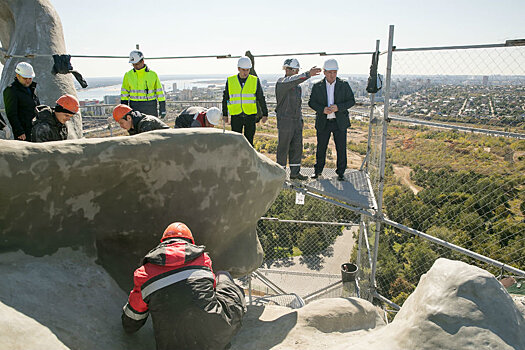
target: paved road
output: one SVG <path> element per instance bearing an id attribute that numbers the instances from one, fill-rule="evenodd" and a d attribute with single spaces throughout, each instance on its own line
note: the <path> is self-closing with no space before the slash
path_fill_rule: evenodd
<path id="1" fill-rule="evenodd" d="M 341 263 L 349 262 L 350 255 L 354 244 L 353 232 L 358 233 L 358 226 L 355 226 L 350 229 L 344 230 L 342 235 L 337 238 L 333 246 L 329 247 L 325 253 L 313 258 L 307 258 L 302 256 L 276 261 L 269 267 L 258 270 L 266 277 L 286 292 L 289 293 L 295 293 L 302 297 L 338 281 L 341 277 L 340 270 Z M 252 285 L 255 289 L 274 294 L 271 290 L 264 286 L 258 279 L 252 280 Z"/>

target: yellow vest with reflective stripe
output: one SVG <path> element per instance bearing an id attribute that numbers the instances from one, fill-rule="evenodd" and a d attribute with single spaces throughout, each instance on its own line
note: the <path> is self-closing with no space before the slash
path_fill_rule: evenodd
<path id="1" fill-rule="evenodd" d="M 257 84 L 258 78 L 252 75 L 249 75 L 243 87 L 241 87 L 237 74 L 228 78 L 228 91 L 229 95 L 228 108 L 230 115 L 238 115 L 244 112 L 245 114 L 250 115 L 257 114 L 256 95 Z"/>
<path id="2" fill-rule="evenodd" d="M 125 74 L 121 90 L 121 100 L 124 101 L 128 100 L 135 101 L 148 101 L 152 100 L 165 101 L 165 97 L 163 89 L 157 74 L 146 67 L 139 70 L 132 69 Z"/>

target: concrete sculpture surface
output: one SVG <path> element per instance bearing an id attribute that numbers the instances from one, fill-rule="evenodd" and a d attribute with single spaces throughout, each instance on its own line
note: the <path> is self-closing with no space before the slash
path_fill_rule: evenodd
<path id="1" fill-rule="evenodd" d="M 67 54 L 61 21 L 50 1 L 46 0 L 0 0 L 0 41 L 2 45 L 0 52 L 0 62 L 4 65 L 0 83 L 0 108 L 5 107 L 1 94 L 6 86 L 12 82 L 15 76 L 15 67 L 19 62 L 24 61 L 32 65 L 36 74 L 34 81 L 38 83 L 36 91 L 42 104 L 54 106 L 57 98 L 66 93 L 76 95 L 72 74 L 61 74 L 53 75 L 51 71 L 53 66 L 52 54 Z M 82 138 L 82 125 L 81 116 L 79 113 L 67 123 L 70 138 Z M 31 58 L 9 57 L 26 55 L 36 55 Z"/>
<path id="2" fill-rule="evenodd" d="M 95 257 L 87 255 L 84 249 L 74 251 L 70 248 L 61 248 L 54 255 L 36 258 L 20 252 L 0 253 L 0 272 L 4 278 L 0 292 L 0 348 L 12 350 L 56 350 L 69 349 L 82 350 L 105 349 L 119 350 L 134 349 L 156 349 L 151 321 L 135 336 L 130 336 L 123 332 L 120 319 L 123 305 L 127 299 L 127 295 L 115 282 L 102 267 L 95 263 Z"/>
<path id="3" fill-rule="evenodd" d="M 172 221 L 184 221 L 193 232 L 197 243 L 205 245 L 213 258 L 215 269 L 226 269 L 236 276 L 243 276 L 259 267 L 262 262 L 263 253 L 256 235 L 255 225 L 279 193 L 285 176 L 284 170 L 275 163 L 256 152 L 240 134 L 200 128 L 156 131 L 128 137 L 71 140 L 38 144 L 15 141 L 0 141 L 0 251 L 21 251 L 34 256 L 53 254 L 59 247 L 80 247 L 95 248 L 98 260 L 126 291 L 131 285 L 131 275 L 141 258 L 158 243 L 163 231 Z"/>
<path id="4" fill-rule="evenodd" d="M 525 349 L 525 317 L 501 284 L 489 272 L 462 262 L 438 258 L 428 273 L 422 276 L 416 289 L 406 301 L 392 323 L 381 329 L 366 336 L 354 343 L 355 349 L 382 349 L 387 343 L 390 350 L 415 349 L 452 349 L 475 350 L 484 348 L 491 349 L 512 350 Z M 334 349 L 346 349 L 341 346 Z"/>
<path id="5" fill-rule="evenodd" d="M 249 307 L 240 332 L 232 341 L 232 350 L 303 349 L 365 349 L 370 350 L 393 349 L 454 349 L 478 350 L 484 348 L 508 350 L 524 350 L 524 315 L 519 313 L 512 300 L 490 273 L 460 262 L 440 259 L 423 278 L 392 323 L 386 325 L 379 310 L 367 301 L 355 298 L 336 298 L 322 299 L 295 310 L 273 305 Z M 33 349 L 115 349 L 154 349 L 153 333 L 150 320 L 137 334 L 129 336 L 122 331 L 120 324 L 121 307 L 127 298 L 126 294 L 85 249 L 60 248 L 53 256 L 35 257 L 19 252 L 0 253 L 0 270 L 3 280 L 0 290 L 0 330 L 0 343 L 10 350 Z"/>
<path id="6" fill-rule="evenodd" d="M 374 307 L 366 301 L 352 298 L 325 299 L 313 302 L 298 310 L 293 310 L 277 306 L 256 307 L 250 309 L 245 320 L 245 325 L 232 343 L 232 350 L 294 349 L 371 350 L 441 349 L 454 350 L 477 350 L 481 349 L 518 350 L 525 349 L 525 315 L 521 313 L 516 304 L 500 283 L 488 271 L 457 261 L 438 259 L 433 266 L 421 279 L 416 289 L 406 301 L 392 323 L 385 326 Z"/>

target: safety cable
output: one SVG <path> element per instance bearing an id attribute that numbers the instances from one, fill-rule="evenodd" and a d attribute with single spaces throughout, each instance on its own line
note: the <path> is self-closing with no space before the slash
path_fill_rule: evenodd
<path id="1" fill-rule="evenodd" d="M 434 47 L 397 48 L 396 46 L 393 47 L 393 51 L 401 52 L 414 51 L 424 51 L 470 49 L 489 48 L 499 48 L 508 47 L 525 46 L 525 39 L 516 39 L 514 40 L 508 40 L 504 43 L 473 45 L 465 45 Z M 306 56 L 310 55 L 329 56 L 360 55 L 369 55 L 375 53 L 371 51 L 361 52 L 328 52 L 323 51 L 319 52 L 309 52 L 266 54 L 253 55 L 253 57 L 270 57 L 293 56 Z M 213 58 L 219 59 L 236 58 L 241 58 L 239 55 L 224 54 L 222 55 L 203 55 L 181 56 L 173 56 L 147 57 L 148 60 L 179 59 Z M 0 54 L 5 58 L 24 58 L 47 57 L 52 57 L 54 54 L 35 54 L 15 55 L 7 54 L 6 50 L 0 47 Z M 71 55 L 72 58 L 86 58 L 119 59 L 128 59 L 130 56 L 104 55 Z M 386 51 L 381 51 L 380 56 L 388 52 Z"/>
<path id="2" fill-rule="evenodd" d="M 295 56 L 303 56 L 312 55 L 327 56 L 350 55 L 366 55 L 373 54 L 373 52 L 343 52 L 339 53 L 315 52 L 307 52 L 305 53 L 289 53 L 267 54 L 253 55 L 253 57 L 272 57 Z M 234 56 L 230 54 L 225 54 L 223 55 L 204 55 L 182 56 L 172 56 L 150 57 L 146 57 L 147 60 L 181 59 L 213 58 L 219 59 L 238 58 L 243 56 Z M 98 58 L 107 59 L 129 59 L 129 56 L 105 55 L 69 55 L 73 58 L 93 58 L 100 59 Z M 52 54 L 37 54 L 13 55 L 4 53 L 1 55 L 5 58 L 24 58 L 47 57 L 52 57 Z M 0 49 L 0 51 L 6 52 L 4 50 Z"/>
<path id="3" fill-rule="evenodd" d="M 393 51 L 402 52 L 412 51 L 447 50 L 469 49 L 490 48 L 499 48 L 506 47 L 525 46 L 525 39 L 516 39 L 514 40 L 508 40 L 504 43 L 492 44 L 470 45 L 447 46 L 437 47 L 401 48 L 393 47 Z M 310 52 L 267 54 L 253 55 L 253 57 L 270 57 L 293 56 L 305 56 L 309 55 L 330 56 L 359 55 L 369 55 L 375 52 L 336 52 L 330 53 L 322 51 L 324 52 Z M 173 56 L 147 57 L 148 60 L 177 59 L 215 58 L 217 59 L 238 58 L 242 56 L 233 56 L 230 54 L 225 54 L 223 55 L 203 55 L 181 56 Z M 54 54 L 37 54 L 15 55 L 7 54 L 5 49 L 0 48 L 0 54 L 5 58 L 24 58 L 47 57 L 52 57 Z M 71 55 L 72 58 L 79 58 L 128 59 L 130 56 L 102 55 Z M 386 51 L 381 51 L 380 56 L 388 52 Z"/>
<path id="4" fill-rule="evenodd" d="M 184 59 L 207 58 L 215 58 L 219 59 L 230 58 L 238 58 L 242 56 L 232 56 L 229 54 L 224 55 L 209 55 L 187 56 L 176 56 L 154 57 L 147 57 L 148 60 L 155 59 Z M 73 58 L 92 58 L 115 59 L 129 59 L 129 56 L 124 56 L 102 55 L 69 55 Z M 15 55 L 5 54 L 2 54 L 4 58 L 24 58 L 47 57 L 52 57 L 52 54 L 37 54 Z"/>

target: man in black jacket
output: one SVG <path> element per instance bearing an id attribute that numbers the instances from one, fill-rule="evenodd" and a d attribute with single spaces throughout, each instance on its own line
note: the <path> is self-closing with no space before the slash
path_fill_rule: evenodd
<path id="1" fill-rule="evenodd" d="M 220 271 L 214 276 L 211 258 L 204 251 L 205 247 L 196 245 L 190 229 L 184 223 L 176 222 L 169 225 L 164 232 L 160 244 L 149 252 L 143 259 L 140 267 L 134 272 L 134 286 L 124 307 L 121 319 L 124 330 L 128 333 L 134 333 L 144 325 L 150 313 L 152 318 L 157 348 L 159 350 L 186 349 L 210 349 L 217 350 L 224 349 L 240 328 L 242 319 L 246 311 L 246 306 L 242 289 L 236 285 L 228 272 Z"/>
<path id="2" fill-rule="evenodd" d="M 309 102 L 309 106 L 316 111 L 316 118 L 315 125 L 317 138 L 316 161 L 314 168 L 315 172 L 311 177 L 315 179 L 321 175 L 324 168 L 326 157 L 326 152 L 331 133 L 333 134 L 337 155 L 337 165 L 336 172 L 340 181 L 344 181 L 344 175 L 347 165 L 346 147 L 347 135 L 347 129 L 350 125 L 348 109 L 355 104 L 354 96 L 348 82 L 342 80 L 337 77 L 338 65 L 336 59 L 329 59 L 324 64 L 324 71 L 325 79 L 313 85 Z"/>
<path id="3" fill-rule="evenodd" d="M 79 103 L 77 97 L 67 94 L 65 94 L 58 99 L 54 108 L 44 105 L 36 106 L 37 116 L 33 123 L 33 127 L 31 133 L 31 141 L 36 142 L 42 142 L 66 140 L 68 136 L 68 130 L 66 124 L 79 110 Z"/>
<path id="4" fill-rule="evenodd" d="M 31 137 L 32 121 L 36 114 L 35 107 L 40 104 L 39 100 L 35 93 L 36 84 L 33 80 L 35 74 L 32 66 L 26 62 L 21 62 L 17 64 L 15 71 L 16 75 L 13 83 L 4 89 L 3 94 L 5 109 L 7 116 L 12 128 L 15 139 L 29 141 Z"/>
<path id="5" fill-rule="evenodd" d="M 134 135 L 158 129 L 167 129 L 170 127 L 158 118 L 150 115 L 147 115 L 133 109 L 127 105 L 123 104 L 118 104 L 113 111 L 113 117 L 116 122 L 119 123 L 120 127 L 128 131 L 129 135 Z"/>

